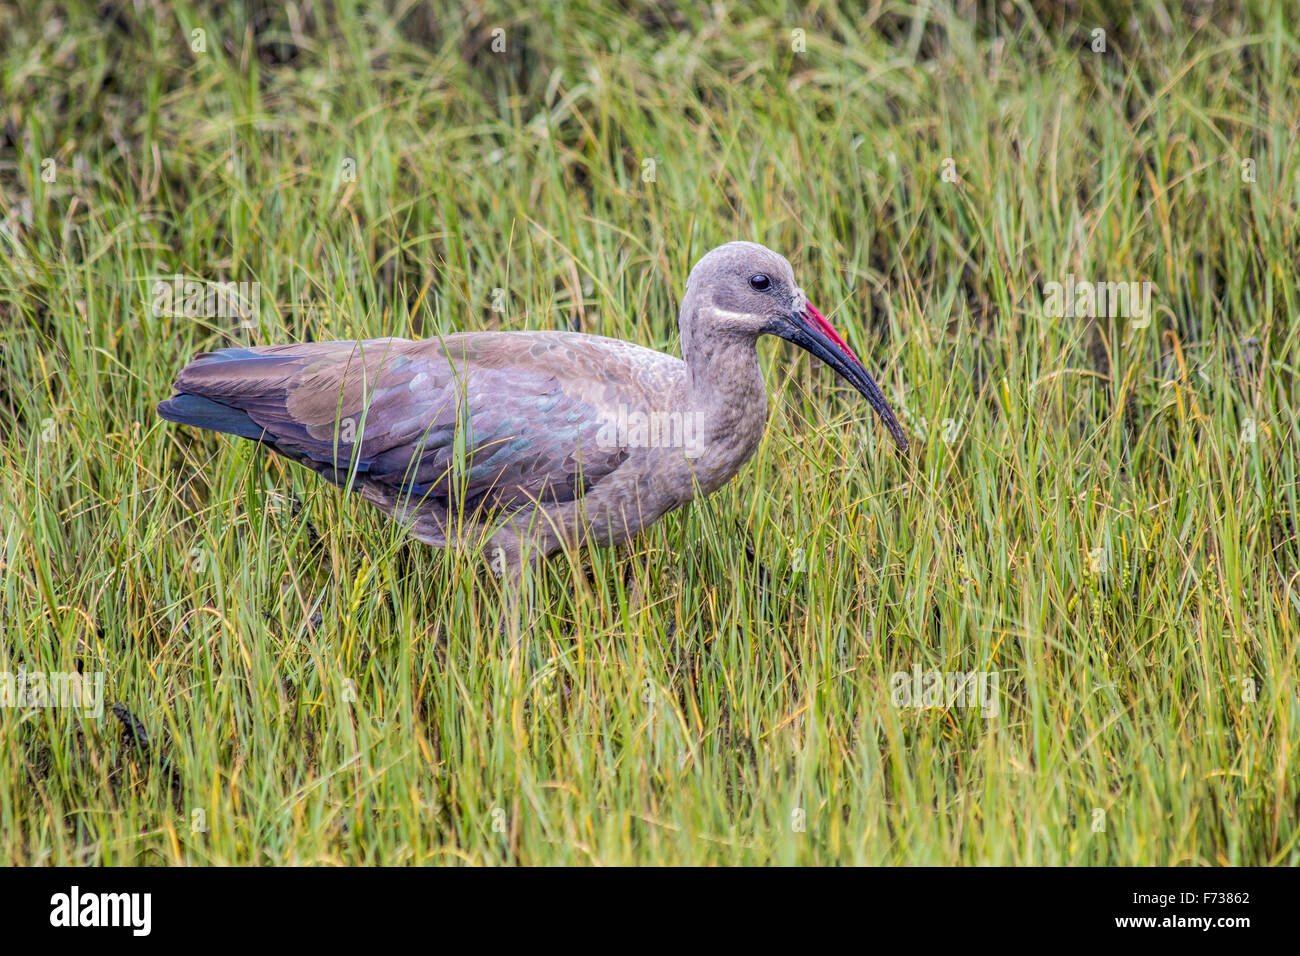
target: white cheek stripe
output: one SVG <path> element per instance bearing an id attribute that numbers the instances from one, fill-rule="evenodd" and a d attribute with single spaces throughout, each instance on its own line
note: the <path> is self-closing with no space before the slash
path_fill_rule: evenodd
<path id="1" fill-rule="evenodd" d="M 751 320 L 760 317 L 752 314 L 741 313 L 728 310 L 715 306 L 710 306 L 709 309 L 716 315 L 722 318 L 733 320 Z"/>

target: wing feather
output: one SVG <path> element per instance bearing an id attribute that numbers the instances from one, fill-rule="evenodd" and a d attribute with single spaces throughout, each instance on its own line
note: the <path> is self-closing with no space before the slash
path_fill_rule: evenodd
<path id="1" fill-rule="evenodd" d="M 567 385 L 555 366 L 573 362 L 572 343 L 550 345 L 542 338 L 467 334 L 440 340 L 384 339 L 227 349 L 200 356 L 178 374 L 174 396 L 158 407 L 164 418 L 256 439 L 341 485 L 351 480 L 467 508 L 520 506 L 529 500 L 572 501 L 625 460 L 626 451 L 601 445 L 600 430 L 609 413 L 597 399 Z"/>

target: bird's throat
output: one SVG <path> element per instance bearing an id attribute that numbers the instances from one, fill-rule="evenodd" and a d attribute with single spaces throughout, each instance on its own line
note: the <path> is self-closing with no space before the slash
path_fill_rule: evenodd
<path id="1" fill-rule="evenodd" d="M 687 370 L 686 406 L 700 424 L 702 453 L 695 462 L 700 483 L 710 490 L 729 479 L 756 450 L 765 428 L 768 409 L 766 387 L 758 357 L 755 339 L 745 336 L 712 336 L 703 341 L 695 339 L 686 357 Z"/>

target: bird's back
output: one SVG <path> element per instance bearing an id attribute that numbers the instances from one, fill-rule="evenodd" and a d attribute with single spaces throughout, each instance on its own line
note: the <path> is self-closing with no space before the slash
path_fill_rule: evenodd
<path id="1" fill-rule="evenodd" d="M 527 501 L 570 502 L 622 464 L 628 452 L 602 439 L 602 425 L 622 407 L 645 407 L 684 387 L 685 365 L 671 356 L 619 340 L 568 332 L 472 332 L 419 341 L 394 338 L 225 349 L 200 356 L 178 373 L 173 396 L 159 405 L 158 413 L 169 420 L 258 440 L 341 485 L 360 484 L 384 497 L 407 496 L 446 510 L 518 507 Z"/>

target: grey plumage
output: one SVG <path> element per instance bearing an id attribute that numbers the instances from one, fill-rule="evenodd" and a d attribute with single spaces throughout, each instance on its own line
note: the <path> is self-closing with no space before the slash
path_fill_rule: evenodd
<path id="1" fill-rule="evenodd" d="M 787 260 L 760 245 L 737 242 L 710 251 L 692 270 L 680 314 L 683 360 L 616 339 L 566 332 L 470 332 L 422 341 L 384 339 L 227 349 L 200 356 L 178 373 L 174 395 L 157 407 L 163 418 L 257 440 L 330 480 L 354 489 L 432 546 L 486 540 L 513 570 L 565 546 L 621 543 L 664 514 L 730 480 L 756 448 L 767 420 L 767 397 L 754 343 L 761 333 L 779 334 L 819 355 L 869 397 L 902 449 L 907 441 L 871 377 L 798 288 Z"/>

